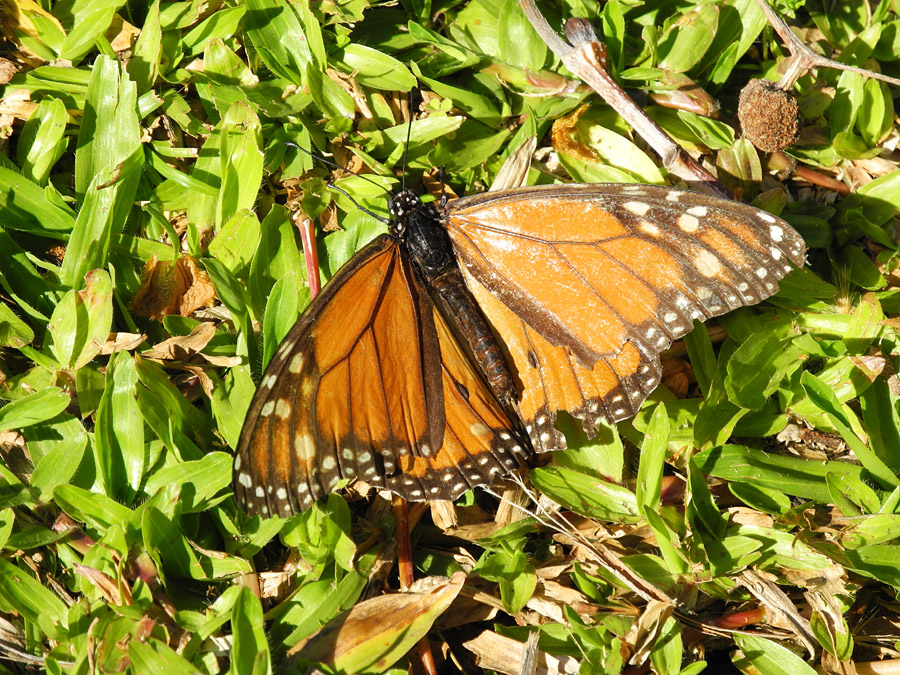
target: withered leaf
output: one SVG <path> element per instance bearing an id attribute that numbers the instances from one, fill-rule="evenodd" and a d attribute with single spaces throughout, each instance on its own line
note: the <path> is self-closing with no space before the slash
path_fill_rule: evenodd
<path id="1" fill-rule="evenodd" d="M 159 261 L 155 256 L 146 264 L 142 277 L 141 287 L 132 301 L 132 308 L 136 313 L 159 320 L 168 315 L 190 316 L 194 311 L 211 305 L 216 296 L 214 288 L 206 272 L 200 269 L 190 255 L 182 255 L 174 261 Z"/>

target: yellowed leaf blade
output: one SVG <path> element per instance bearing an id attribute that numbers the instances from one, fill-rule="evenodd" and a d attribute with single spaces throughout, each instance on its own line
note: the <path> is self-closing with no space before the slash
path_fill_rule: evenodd
<path id="1" fill-rule="evenodd" d="M 464 573 L 458 572 L 450 579 L 422 593 L 399 593 L 377 597 L 363 602 L 337 617 L 326 625 L 297 651 L 296 655 L 306 661 L 329 663 L 339 672 L 356 673 L 386 669 L 407 653 L 428 631 L 436 619 L 449 607 L 460 591 L 466 578 Z"/>

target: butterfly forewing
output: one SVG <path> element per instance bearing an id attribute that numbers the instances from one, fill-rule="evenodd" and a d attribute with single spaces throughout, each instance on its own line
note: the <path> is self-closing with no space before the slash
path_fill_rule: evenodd
<path id="1" fill-rule="evenodd" d="M 436 310 L 401 247 L 393 238 L 384 234 L 356 255 L 316 298 L 280 346 L 264 374 L 245 421 L 235 461 L 234 492 L 250 513 L 285 516 L 298 512 L 338 485 L 340 480 L 360 478 L 370 484 L 388 488 L 409 500 L 453 499 L 471 486 L 491 483 L 496 474 L 517 464 L 511 455 L 524 441 L 510 430 L 514 427 Z"/>
<path id="2" fill-rule="evenodd" d="M 799 235 L 782 220 L 751 207 L 693 193 L 651 186 L 569 185 L 526 188 L 468 197 L 451 202 L 446 224 L 460 261 L 477 284 L 470 285 L 509 353 L 522 385 L 520 409 L 536 449 L 564 448 L 564 438 L 554 428 L 556 410 L 566 410 L 581 418 L 589 431 L 601 418 L 611 422 L 631 416 L 660 380 L 659 352 L 692 328 L 694 319 L 704 319 L 762 300 L 777 291 L 777 281 L 804 260 L 805 248 Z"/>

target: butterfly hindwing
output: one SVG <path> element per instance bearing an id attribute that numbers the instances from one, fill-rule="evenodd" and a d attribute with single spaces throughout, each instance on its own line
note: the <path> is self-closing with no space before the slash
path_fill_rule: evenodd
<path id="1" fill-rule="evenodd" d="M 470 286 L 509 353 L 521 384 L 520 410 L 536 450 L 563 448 L 566 442 L 554 426 L 556 410 L 565 410 L 582 419 L 589 432 L 601 418 L 611 422 L 633 415 L 660 378 L 659 352 L 693 328 L 693 319 L 706 319 L 761 300 L 777 292 L 777 281 L 803 261 L 805 248 L 799 235 L 784 221 L 749 206 L 692 193 L 645 185 L 569 185 L 533 187 L 468 197 L 450 203 L 446 225 L 458 257 L 471 279 Z"/>
<path id="2" fill-rule="evenodd" d="M 234 492 L 250 513 L 286 516 L 300 511 L 345 480 L 359 478 L 372 485 L 387 488 L 410 500 L 453 499 L 471 486 L 491 483 L 495 475 L 516 465 L 510 453 L 522 445 L 508 430 L 513 426 L 438 313 L 398 242 L 384 234 L 366 247 L 345 265 L 313 302 L 276 351 L 251 404 L 239 442 L 234 471 Z"/>

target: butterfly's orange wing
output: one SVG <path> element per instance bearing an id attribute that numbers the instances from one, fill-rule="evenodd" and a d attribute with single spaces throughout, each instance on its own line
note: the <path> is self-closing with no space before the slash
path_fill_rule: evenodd
<path id="1" fill-rule="evenodd" d="M 385 234 L 364 248 L 335 276 L 288 334 L 266 369 L 245 421 L 235 458 L 234 491 L 249 513 L 284 516 L 300 511 L 344 480 L 359 478 L 412 500 L 456 498 L 469 487 L 491 483 L 496 475 L 518 465 L 511 453 L 522 451 L 521 436 L 502 409 L 432 303 L 397 243 Z"/>
<path id="2" fill-rule="evenodd" d="M 593 185 L 540 186 L 478 195 L 451 202 L 446 225 L 473 292 L 508 351 L 521 385 L 520 411 L 536 450 L 565 448 L 565 439 L 554 427 L 556 410 L 565 410 L 582 419 L 588 433 L 601 420 L 616 421 L 633 415 L 661 378 L 659 352 L 693 328 L 693 320 L 713 317 L 741 306 L 754 304 L 776 292 L 778 279 L 804 261 L 805 248 L 801 237 L 784 221 L 749 206 L 692 193 L 651 186 Z"/>

